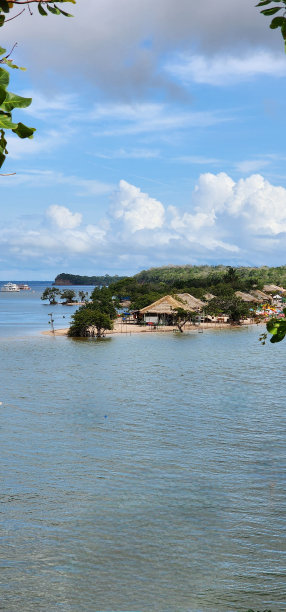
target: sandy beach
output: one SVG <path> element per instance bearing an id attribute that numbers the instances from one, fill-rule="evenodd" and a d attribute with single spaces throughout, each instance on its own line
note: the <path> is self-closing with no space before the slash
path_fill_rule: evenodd
<path id="1" fill-rule="evenodd" d="M 175 332 L 180 333 L 176 326 L 163 326 L 153 327 L 148 325 L 144 326 L 123 323 L 120 321 L 116 321 L 113 330 L 106 330 L 105 335 L 123 334 L 128 335 L 142 333 L 154 334 L 158 333 Z M 211 329 L 215 330 L 220 329 L 226 329 L 233 327 L 228 323 L 203 323 L 199 325 L 201 326 L 186 324 L 184 328 L 184 332 L 195 333 L 199 330 L 203 330 Z M 68 332 L 68 328 L 55 330 L 53 333 L 51 330 L 41 332 L 43 335 L 66 336 Z M 247 325 L 250 325 L 248 321 Z"/>

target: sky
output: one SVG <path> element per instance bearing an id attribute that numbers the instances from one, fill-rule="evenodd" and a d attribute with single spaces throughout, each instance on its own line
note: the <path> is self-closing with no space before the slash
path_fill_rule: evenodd
<path id="1" fill-rule="evenodd" d="M 286 187 L 285 162 L 286 57 L 280 30 L 269 30 L 269 19 L 260 14 L 252 0 L 208 0 L 196 4 L 186 0 L 91 0 L 78 0 L 77 5 L 65 4 L 65 10 L 74 14 L 73 18 L 54 16 L 40 17 L 35 8 L 32 15 L 27 11 L 1 28 L 1 45 L 9 51 L 17 41 L 12 57 L 16 63 L 27 68 L 26 72 L 13 70 L 8 90 L 34 98 L 29 109 L 14 112 L 15 119 L 37 129 L 33 141 L 9 137 L 9 155 L 1 171 L 16 175 L 0 177 L 0 280 L 51 280 L 61 272 L 86 275 L 109 274 L 129 275 L 151 267 L 175 264 L 252 265 L 286 265 Z"/>

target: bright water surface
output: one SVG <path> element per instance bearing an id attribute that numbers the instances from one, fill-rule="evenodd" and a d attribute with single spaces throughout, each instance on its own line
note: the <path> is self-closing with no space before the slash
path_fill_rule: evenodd
<path id="1" fill-rule="evenodd" d="M 93 341 L 44 336 L 36 333 L 44 317 L 39 312 L 46 307 L 36 300 L 25 317 L 31 322 L 31 312 L 36 318 L 35 329 L 23 319 L 14 338 L 9 314 L 2 318 L 0 423 L 2 484 L 1 488 L 2 532 L 1 572 L 2 582 L 0 609 L 6 612 L 94 612 L 98 611 L 179 612 L 232 612 L 270 609 L 274 612 L 286 611 L 285 540 L 285 344 L 261 346 L 258 340 L 259 330 L 255 328 L 187 334 L 153 334 L 125 335 Z M 10 295 L 13 323 L 22 315 L 15 306 L 17 295 Z M 5 337 L 5 322 L 9 330 L 9 338 Z"/>

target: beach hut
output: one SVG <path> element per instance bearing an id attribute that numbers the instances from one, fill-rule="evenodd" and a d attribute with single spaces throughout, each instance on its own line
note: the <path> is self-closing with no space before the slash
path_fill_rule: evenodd
<path id="1" fill-rule="evenodd" d="M 272 301 L 272 297 L 268 294 L 260 290 L 256 289 L 257 290 L 253 290 L 250 292 L 254 297 L 258 299 L 260 303 L 263 303 L 269 301 L 269 300 Z"/>
<path id="2" fill-rule="evenodd" d="M 182 302 L 181 307 L 185 308 L 188 310 L 195 311 L 197 312 L 203 309 L 206 305 L 206 303 L 199 299 L 187 293 L 178 293 L 180 294 L 176 294 L 176 299 L 177 299 Z"/>
<path id="3" fill-rule="evenodd" d="M 250 303 L 261 303 L 261 300 L 253 296 L 252 294 L 244 292 L 238 291 L 236 291 L 235 294 L 238 298 L 245 302 Z"/>
<path id="4" fill-rule="evenodd" d="M 174 317 L 176 313 L 176 308 L 184 308 L 184 304 L 180 301 L 169 295 L 166 295 L 148 306 L 144 308 L 139 311 L 139 319 L 143 319 L 144 323 L 156 325 L 160 324 L 165 325 L 173 325 L 174 321 Z"/>
<path id="5" fill-rule="evenodd" d="M 202 301 L 186 293 L 178 294 L 174 297 L 169 295 L 166 295 L 150 305 L 140 310 L 138 314 L 138 319 L 148 324 L 159 325 L 173 325 L 176 313 L 176 309 L 180 308 L 185 310 L 199 312 L 206 305 Z"/>
<path id="6" fill-rule="evenodd" d="M 278 292 L 281 293 L 286 293 L 286 290 L 282 287 L 281 287 L 271 284 L 267 285 L 264 285 L 263 290 L 264 292 L 268 293 L 272 293 L 274 294 Z"/>

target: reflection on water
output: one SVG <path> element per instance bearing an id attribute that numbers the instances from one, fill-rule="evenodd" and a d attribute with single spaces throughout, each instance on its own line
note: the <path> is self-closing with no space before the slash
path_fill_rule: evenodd
<path id="1" fill-rule="evenodd" d="M 257 328 L 188 335 L 143 335 L 113 338 L 100 342 L 47 337 L 2 341 L 1 426 L 2 469 L 4 481 L 0 500 L 3 515 L 2 566 L 2 609 L 8 612 L 31 611 L 95 612 L 113 610 L 179 612 L 260 610 L 269 607 L 274 612 L 285 610 L 285 421 L 284 346 L 260 346 Z"/>

